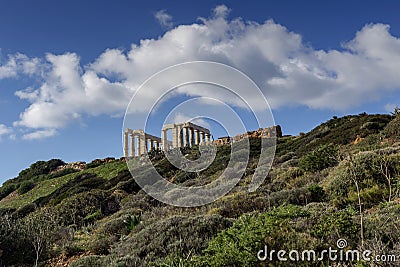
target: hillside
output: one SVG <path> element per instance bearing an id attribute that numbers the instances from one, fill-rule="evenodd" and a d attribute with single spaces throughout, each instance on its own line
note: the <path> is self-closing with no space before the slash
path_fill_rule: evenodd
<path id="1" fill-rule="evenodd" d="M 334 263 L 327 258 L 311 263 L 307 261 L 279 261 L 276 254 L 265 262 L 257 260 L 257 252 L 267 246 L 271 249 L 281 250 L 313 250 L 320 252 L 328 247 L 337 248 L 337 239 L 346 239 L 347 249 L 370 250 L 375 253 L 400 256 L 400 116 L 360 114 L 331 119 L 311 131 L 297 136 L 285 136 L 277 140 L 276 154 L 273 166 L 264 183 L 255 192 L 249 193 L 246 186 L 250 181 L 257 165 L 260 148 L 260 139 L 250 139 L 251 147 L 250 159 L 244 176 L 237 186 L 225 196 L 210 204 L 196 208 L 181 208 L 165 205 L 145 194 L 133 179 L 123 159 L 95 160 L 81 168 L 71 168 L 63 160 L 38 161 L 12 179 L 4 183 L 0 190 L 0 266 L 32 266 L 38 259 L 38 265 L 47 266 L 265 266 L 267 261 L 269 266 L 328 266 Z M 219 147 L 214 162 L 205 170 L 197 174 L 184 172 L 171 165 L 161 152 L 151 152 L 151 159 L 158 172 L 164 177 L 175 183 L 190 186 L 204 185 L 217 178 L 228 164 L 230 157 L 230 144 Z M 196 159 L 199 155 L 198 147 L 183 149 L 188 158 Z M 362 260 L 359 266 L 373 266 L 371 262 Z M 357 266 L 356 261 L 349 261 L 349 266 Z M 135 172 L 142 171 L 138 163 Z M 387 266 L 397 266 L 392 262 Z"/>

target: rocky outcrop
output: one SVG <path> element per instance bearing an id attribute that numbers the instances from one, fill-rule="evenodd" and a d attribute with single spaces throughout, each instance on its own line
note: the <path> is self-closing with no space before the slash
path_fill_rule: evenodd
<path id="1" fill-rule="evenodd" d="M 233 141 L 237 142 L 246 138 L 261 138 L 278 137 L 282 137 L 282 131 L 280 125 L 275 125 L 277 126 L 273 126 L 266 128 L 259 128 L 259 129 L 255 131 L 251 131 L 246 133 L 237 135 L 233 137 Z"/>
<path id="2" fill-rule="evenodd" d="M 100 164 L 114 162 L 116 159 L 113 157 L 106 157 L 108 158 L 100 159 L 96 159 L 91 162 L 95 164 Z"/>
<path id="3" fill-rule="evenodd" d="M 85 169 L 86 167 L 86 162 L 78 161 L 79 162 L 74 162 L 68 163 L 64 165 L 60 166 L 54 171 L 52 173 L 58 172 L 63 170 L 66 169 L 74 169 L 80 171 Z"/>
<path id="4" fill-rule="evenodd" d="M 232 138 L 228 136 L 224 137 L 221 137 L 216 140 L 213 141 L 215 145 L 220 146 L 227 144 L 230 144 L 232 142 Z"/>

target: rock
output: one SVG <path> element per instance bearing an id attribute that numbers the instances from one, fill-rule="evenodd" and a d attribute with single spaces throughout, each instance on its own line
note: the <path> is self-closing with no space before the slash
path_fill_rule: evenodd
<path id="1" fill-rule="evenodd" d="M 253 138 L 267 138 L 275 136 L 278 137 L 282 137 L 282 131 L 280 125 L 275 125 L 277 126 L 273 126 L 266 128 L 259 128 L 258 130 L 249 132 L 242 134 L 237 135 L 233 137 L 233 141 L 237 142 L 238 141 L 245 139 L 246 137 Z"/>

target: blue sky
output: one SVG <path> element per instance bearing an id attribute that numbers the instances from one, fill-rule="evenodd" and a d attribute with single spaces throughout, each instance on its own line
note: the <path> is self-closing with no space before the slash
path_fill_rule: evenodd
<path id="1" fill-rule="evenodd" d="M 86 161 L 109 156 L 120 157 L 122 153 L 121 134 L 124 112 L 131 97 L 140 84 L 153 74 L 171 65 L 193 60 L 212 60 L 230 65 L 242 71 L 255 81 L 270 103 L 276 123 L 281 124 L 285 135 L 308 131 L 334 115 L 340 116 L 350 113 L 387 113 L 400 103 L 400 80 L 398 73 L 400 66 L 400 19 L 398 15 L 400 4 L 395 1 L 249 1 L 87 1 L 37 1 L 5 0 L 0 3 L 0 163 L 0 183 L 16 175 L 35 161 L 59 158 L 65 161 Z M 185 95 L 202 96 L 189 90 L 184 91 Z M 167 107 L 174 102 L 164 102 Z M 188 116 L 180 113 L 182 119 Z M 177 97 L 174 101 L 185 99 Z"/>

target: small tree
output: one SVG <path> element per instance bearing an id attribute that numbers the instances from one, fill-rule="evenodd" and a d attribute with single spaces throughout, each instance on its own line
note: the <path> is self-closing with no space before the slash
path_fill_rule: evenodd
<path id="1" fill-rule="evenodd" d="M 361 246 L 365 245 L 364 244 L 364 230 L 363 213 L 360 185 L 362 175 L 361 172 L 363 172 L 362 167 L 357 160 L 355 160 L 352 156 L 348 156 L 347 161 L 346 159 L 347 172 L 347 176 L 354 184 L 356 188 L 357 196 L 358 200 L 358 204 L 360 219 L 360 232 Z"/>
<path id="2" fill-rule="evenodd" d="M 375 157 L 374 164 L 375 169 L 384 177 L 387 183 L 389 192 L 388 201 L 389 202 L 391 202 L 393 194 L 393 185 L 395 178 L 399 176 L 399 165 L 400 159 L 399 155 L 394 154 L 390 155 L 389 155 L 382 150 L 380 150 L 378 155 Z"/>
<path id="3" fill-rule="evenodd" d="M 386 137 L 389 138 L 397 139 L 397 141 L 400 137 L 400 108 L 396 107 L 394 111 L 393 113 L 392 111 L 393 118 L 386 126 L 383 132 Z"/>
<path id="4" fill-rule="evenodd" d="M 394 116 L 400 115 L 400 108 L 397 106 L 395 107 L 393 112 L 390 113 Z"/>
<path id="5" fill-rule="evenodd" d="M 47 208 L 44 208 L 38 212 L 31 213 L 24 219 L 22 227 L 27 240 L 33 245 L 35 252 L 36 257 L 34 266 L 37 267 L 39 260 L 43 253 L 47 250 L 49 246 L 55 239 L 57 233 L 60 228 L 56 215 Z"/>
<path id="6" fill-rule="evenodd" d="M 3 252 L 4 245 L 5 246 L 7 246 L 6 241 L 7 241 L 7 237 L 11 235 L 10 234 L 14 227 L 14 222 L 11 215 L 7 213 L 0 216 L 0 251 Z M 2 252 L 0 255 L 0 260 L 2 256 Z"/>

